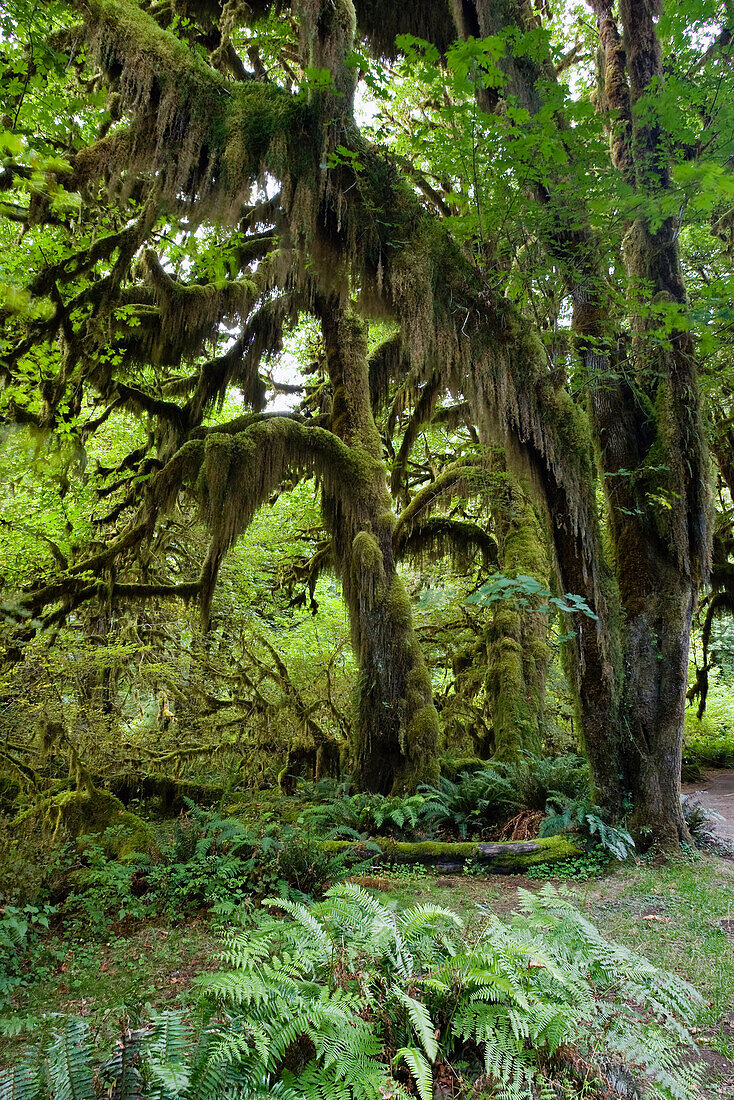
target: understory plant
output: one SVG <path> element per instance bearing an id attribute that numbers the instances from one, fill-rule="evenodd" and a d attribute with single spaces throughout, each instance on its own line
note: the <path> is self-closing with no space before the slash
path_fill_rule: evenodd
<path id="1" fill-rule="evenodd" d="M 423 813 L 424 799 L 421 795 L 382 795 L 378 793 L 360 792 L 347 797 L 338 797 L 307 807 L 302 816 L 303 823 L 334 835 L 348 836 L 391 835 L 415 829 Z"/>
<path id="2" fill-rule="evenodd" d="M 588 1098 L 639 1095 L 684 1100 L 696 1087 L 697 1074 L 690 1061 L 692 1040 L 685 1021 L 694 1019 L 702 1000 L 689 985 L 623 947 L 610 943 L 562 896 L 547 886 L 535 896 L 521 890 L 521 912 L 507 923 L 493 915 L 469 938 L 455 913 L 427 904 L 396 912 L 355 884 L 340 884 L 312 907 L 279 898 L 268 901 L 268 911 L 247 914 L 226 933 L 222 953 L 227 969 L 201 979 L 202 1000 L 197 1014 L 188 1020 L 174 1012 L 155 1014 L 142 1027 L 125 1026 L 110 1058 L 97 1058 L 92 1034 L 83 1020 L 61 1021 L 51 1042 L 28 1051 L 25 1059 L 0 1077 L 0 1095 L 9 1100 L 51 1100 L 148 1097 L 157 1100 L 220 1100 L 277 1097 L 287 1100 L 384 1100 L 417 1094 L 421 1100 L 432 1100 L 437 1085 L 453 1094 L 531 1100 L 583 1092 Z"/>
<path id="3" fill-rule="evenodd" d="M 539 833 L 540 837 L 548 837 L 564 833 L 572 833 L 585 843 L 587 851 L 598 848 L 621 861 L 627 859 L 635 850 L 635 843 L 629 831 L 620 825 L 613 826 L 605 821 L 598 807 L 589 799 L 568 799 L 556 798 L 549 801 L 546 817 L 541 823 Z"/>
<path id="4" fill-rule="evenodd" d="M 420 790 L 425 799 L 421 814 L 421 823 L 428 829 L 457 833 L 464 840 L 469 834 L 501 822 L 509 817 L 520 808 L 516 790 L 511 781 L 497 769 L 489 768 L 472 773 L 462 772 L 455 781 L 441 775 L 437 786 L 423 785 Z"/>
<path id="5" fill-rule="evenodd" d="M 31 956 L 43 932 L 48 930 L 50 919 L 56 911 L 51 905 L 29 905 L 20 906 L 6 905 L 0 909 L 0 1011 L 6 1008 L 14 990 L 24 983 L 23 965 Z"/>

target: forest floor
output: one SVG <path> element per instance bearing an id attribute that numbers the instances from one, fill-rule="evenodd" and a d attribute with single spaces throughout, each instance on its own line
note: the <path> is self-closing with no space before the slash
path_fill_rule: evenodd
<path id="1" fill-rule="evenodd" d="M 586 916 L 608 936 L 647 956 L 655 964 L 681 974 L 702 992 L 706 1003 L 698 1020 L 692 1021 L 712 1078 L 707 1097 L 734 1098 L 734 862 L 705 853 L 666 863 L 636 862 L 614 867 L 603 878 L 555 880 L 558 889 L 567 889 Z M 13 996 L 12 1012 L 17 1025 L 0 1038 L 0 1060 L 13 1059 L 49 1013 L 69 1013 L 86 1017 L 100 1036 L 114 1033 L 121 1017 L 138 1015 L 148 1005 L 156 1008 L 186 1006 L 196 998 L 197 975 L 218 968 L 216 929 L 205 912 L 183 921 L 116 922 L 100 942 L 51 935 L 44 958 Z M 453 909 L 466 921 L 467 937 L 477 930 L 490 911 L 506 918 L 519 906 L 522 890 L 538 890 L 544 882 L 522 876 L 444 875 L 421 869 L 400 868 L 390 873 L 380 871 L 357 880 L 397 907 L 428 901 Z"/>

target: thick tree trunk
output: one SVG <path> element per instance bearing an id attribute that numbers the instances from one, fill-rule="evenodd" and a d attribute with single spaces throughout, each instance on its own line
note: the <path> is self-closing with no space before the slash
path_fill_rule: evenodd
<path id="1" fill-rule="evenodd" d="M 493 756 L 499 760 L 514 760 L 527 753 L 538 755 L 541 751 L 546 672 L 549 658 L 547 639 L 548 615 L 507 603 L 496 612 L 488 632 L 488 662 L 486 680 L 487 706 L 493 733 Z M 550 568 L 543 544 L 542 532 L 531 503 L 518 484 L 508 478 L 505 484 L 501 505 L 494 511 L 501 572 L 507 577 L 530 576 L 547 586 Z"/>
<path id="2" fill-rule="evenodd" d="M 680 576 L 670 569 L 660 571 L 655 592 L 649 594 L 638 614 L 628 616 L 624 632 L 624 651 L 626 670 L 623 712 L 628 729 L 629 751 L 626 762 L 627 784 L 632 792 L 634 809 L 632 824 L 643 842 L 652 839 L 662 847 L 675 848 L 681 841 L 690 842 L 690 836 L 682 814 L 680 798 L 680 778 L 684 708 L 687 685 L 689 639 L 695 594 Z"/>
<path id="3" fill-rule="evenodd" d="M 698 588 L 706 574 L 708 554 L 707 465 L 696 382 L 695 354 L 685 323 L 665 341 L 647 331 L 655 325 L 655 311 L 684 314 L 686 303 L 674 218 L 653 230 L 642 215 L 630 228 L 624 247 L 631 289 L 634 342 L 631 366 L 635 379 L 634 390 L 621 379 L 614 360 L 616 338 L 614 313 L 607 295 L 607 280 L 579 194 L 579 207 L 570 208 L 562 176 L 536 187 L 536 199 L 555 215 L 545 220 L 545 245 L 565 272 L 574 304 L 574 329 L 578 349 L 591 380 L 591 413 L 600 448 L 608 501 L 614 565 L 602 587 L 590 574 L 593 568 L 605 572 L 603 541 L 593 532 L 595 566 L 570 520 L 564 490 L 546 481 L 543 487 L 554 528 L 556 563 L 564 590 L 582 594 L 599 617 L 597 624 L 579 617 L 570 675 L 578 697 L 579 716 L 601 803 L 619 813 L 625 793 L 631 794 L 639 833 L 670 847 L 689 837 L 680 811 L 679 778 L 690 622 Z M 608 111 L 613 161 L 627 186 L 652 199 L 670 188 L 669 145 L 655 111 L 654 98 L 664 78 L 654 2 L 619 0 L 623 35 L 618 33 L 610 0 L 592 0 L 597 16 L 603 62 L 599 104 Z M 524 1 L 454 0 L 452 6 L 460 36 L 501 33 L 509 24 L 532 30 L 535 13 Z M 549 60 L 512 57 L 511 50 L 503 61 L 509 89 L 533 115 L 541 107 L 543 80 L 554 79 Z M 505 92 L 493 88 L 477 93 L 485 109 L 494 111 Z M 646 96 L 645 111 L 634 108 Z"/>
<path id="4" fill-rule="evenodd" d="M 333 390 L 331 429 L 359 455 L 370 471 L 369 486 L 353 513 L 354 519 L 341 515 L 335 501 L 324 497 L 324 510 L 332 535 L 334 558 L 340 575 L 350 619 L 353 647 L 359 665 L 358 706 L 354 752 L 354 779 L 359 787 L 384 793 L 415 788 L 419 782 L 437 778 L 438 715 L 432 701 L 431 681 L 413 630 L 411 605 L 393 558 L 393 533 L 396 521 L 391 506 L 381 442 L 371 411 L 365 325 L 346 312 L 335 298 L 319 306 L 326 349 L 328 369 Z"/>

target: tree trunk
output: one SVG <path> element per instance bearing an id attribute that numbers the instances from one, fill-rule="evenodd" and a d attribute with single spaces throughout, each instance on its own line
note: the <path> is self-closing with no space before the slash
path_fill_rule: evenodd
<path id="1" fill-rule="evenodd" d="M 499 760 L 516 760 L 524 753 L 539 754 L 541 750 L 546 676 L 549 654 L 547 643 L 548 616 L 507 602 L 497 610 L 488 632 L 488 664 L 486 680 L 487 704 L 494 738 L 493 757 Z M 531 503 L 518 484 L 508 477 L 503 488 L 503 501 L 495 511 L 495 525 L 502 574 L 509 577 L 530 576 L 547 586 L 550 568 L 543 545 L 541 529 Z"/>
<path id="2" fill-rule="evenodd" d="M 674 570 L 662 567 L 657 576 L 655 590 L 648 593 L 638 613 L 628 617 L 624 632 L 624 649 L 626 672 L 623 711 L 628 728 L 630 750 L 627 760 L 627 783 L 632 792 L 634 809 L 632 824 L 643 843 L 651 838 L 663 848 L 676 848 L 681 841 L 690 842 L 690 836 L 682 814 L 680 798 L 680 777 L 684 710 L 687 685 L 689 639 L 695 596 L 690 584 Z"/>
<path id="3" fill-rule="evenodd" d="M 707 572 L 709 555 L 708 470 L 696 377 L 695 355 L 685 318 L 686 298 L 674 218 L 653 229 L 643 213 L 628 231 L 625 248 L 634 339 L 631 360 L 623 373 L 615 362 L 618 321 L 607 292 L 608 274 L 602 267 L 582 195 L 571 210 L 562 175 L 536 186 L 536 200 L 555 215 L 544 220 L 545 246 L 565 272 L 574 307 L 573 326 L 577 348 L 591 380 L 591 412 L 604 470 L 614 568 L 607 569 L 600 532 L 586 532 L 586 546 L 572 524 L 564 489 L 545 478 L 543 489 L 553 525 L 557 567 L 564 591 L 582 594 L 599 617 L 595 624 L 579 617 L 569 674 L 577 695 L 579 716 L 600 802 L 619 814 L 625 794 L 631 794 L 638 833 L 669 847 L 689 838 L 680 810 L 679 781 L 690 625 L 698 589 Z M 617 30 L 611 0 L 591 0 L 597 16 L 603 65 L 599 104 L 608 113 L 613 161 L 626 185 L 654 208 L 671 185 L 668 142 L 654 102 L 664 79 L 654 2 L 619 0 L 623 36 Z M 456 24 L 461 37 L 501 33 L 509 24 L 531 31 L 534 17 L 530 4 L 483 0 L 453 0 Z M 533 115 L 541 108 L 543 80 L 554 80 L 549 58 L 513 57 L 510 50 L 502 62 L 508 83 L 506 90 L 480 90 L 477 97 L 486 110 L 495 110 L 508 89 Z M 556 121 L 562 132 L 567 124 L 560 114 Z M 635 388 L 623 380 L 632 373 Z M 662 339 L 655 326 L 667 328 Z M 645 110 L 635 109 L 644 97 Z"/>
<path id="4" fill-rule="evenodd" d="M 437 778 L 438 714 L 433 704 L 430 678 L 413 628 L 410 601 L 393 559 L 393 533 L 396 521 L 391 505 L 380 437 L 374 422 L 370 399 L 365 325 L 347 312 L 335 298 L 319 305 L 328 369 L 333 391 L 331 430 L 353 449 L 370 470 L 369 487 L 348 519 L 341 513 L 336 501 L 324 496 L 324 512 L 331 531 L 334 556 L 349 613 L 353 647 L 359 665 L 358 706 L 354 752 L 354 780 L 360 788 L 381 792 L 415 789 L 419 782 Z"/>

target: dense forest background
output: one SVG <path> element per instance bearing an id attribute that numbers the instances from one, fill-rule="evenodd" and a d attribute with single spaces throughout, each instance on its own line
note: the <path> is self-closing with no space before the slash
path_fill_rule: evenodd
<path id="1" fill-rule="evenodd" d="M 710 683 L 726 684 L 731 570 L 731 110 L 728 22 L 715 2 L 658 11 L 652 3 L 536 11 L 528 4 L 408 5 L 397 15 L 366 5 L 212 5 L 91 2 L 9 5 L 3 18 L 3 454 L 3 755 L 9 799 L 41 800 L 67 767 L 84 783 L 159 775 L 263 784 L 349 773 L 359 788 L 396 793 L 436 780 L 440 755 L 502 760 L 573 747 L 589 757 L 600 807 L 668 847 L 689 839 L 678 803 L 685 697 L 704 715 Z"/>
<path id="2" fill-rule="evenodd" d="M 286 1099 L 690 1097 L 733 1074 L 732 972 L 721 943 L 731 932 L 731 844 L 699 803 L 681 797 L 681 781 L 734 765 L 734 67 L 730 0 L 404 0 L 5 0 L 0 18 L 0 960 L 0 1100 L 279 1097 Z M 559 874 L 586 882 L 608 876 L 574 903 L 538 880 Z"/>

